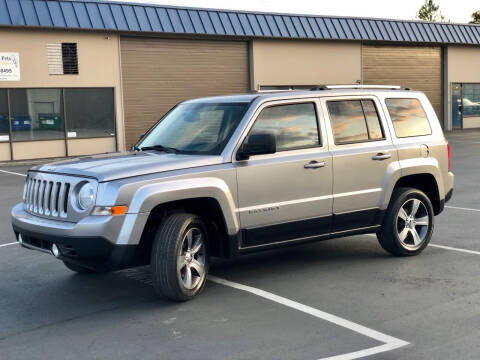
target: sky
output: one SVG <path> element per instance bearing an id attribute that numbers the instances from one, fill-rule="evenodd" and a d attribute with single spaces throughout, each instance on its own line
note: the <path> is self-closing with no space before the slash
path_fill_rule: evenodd
<path id="1" fill-rule="evenodd" d="M 244 10 L 267 12 L 274 12 L 306 14 L 347 16 L 402 19 L 413 20 L 418 10 L 425 0 L 310 0 L 238 0 L 234 1 L 230 0 L 120 0 L 120 1 L 198 7 Z M 480 9 L 480 0 L 436 0 L 443 15 L 452 22 L 465 23 L 471 21 L 471 14 Z"/>

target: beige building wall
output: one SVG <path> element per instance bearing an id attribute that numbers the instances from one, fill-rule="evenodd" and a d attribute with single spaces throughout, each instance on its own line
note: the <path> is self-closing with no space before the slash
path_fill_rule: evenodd
<path id="1" fill-rule="evenodd" d="M 280 85 L 306 85 L 329 84 L 351 84 L 362 80 L 361 67 L 361 42 L 328 42 L 293 40 L 253 40 L 251 57 L 252 87 L 257 90 L 259 86 Z"/>
<path id="2" fill-rule="evenodd" d="M 0 161 L 7 161 L 11 159 L 10 154 L 10 144 L 8 143 L 0 142 Z"/>
<path id="3" fill-rule="evenodd" d="M 111 152 L 115 147 L 115 138 L 98 138 L 93 140 L 89 139 L 69 139 L 68 142 L 69 156 L 83 155 L 99 154 L 102 153 Z"/>
<path id="4" fill-rule="evenodd" d="M 115 92 L 116 121 L 118 149 L 124 149 L 123 113 L 122 106 L 122 95 L 120 75 L 119 35 L 110 33 L 102 32 L 39 30 L 9 29 L 3 27 L 0 31 L 0 52 L 18 52 L 20 63 L 20 81 L 0 81 L 0 88 L 97 87 L 113 87 Z M 77 42 L 79 75 L 48 75 L 47 50 L 46 45 L 50 43 L 60 43 L 64 42 Z M 59 155 L 56 141 L 42 141 L 38 143 L 40 148 L 46 148 L 41 153 L 33 152 L 27 157 L 27 153 L 31 147 L 30 143 L 15 143 L 13 147 L 14 160 L 24 158 L 54 157 Z M 97 138 L 86 141 L 82 140 L 82 145 L 87 153 L 96 146 Z M 76 144 L 72 147 L 73 153 L 68 155 L 77 155 L 81 152 Z M 115 143 L 110 139 L 108 143 L 110 144 L 109 151 L 115 151 Z M 5 157 L 3 145 L 0 149 L 0 160 Z M 102 153 L 107 148 L 102 146 Z M 52 153 L 50 154 L 48 149 L 52 149 Z M 52 146 L 47 145 L 51 142 Z"/>
<path id="5" fill-rule="evenodd" d="M 452 126 L 452 104 L 451 87 L 452 83 L 480 83 L 480 47 L 471 47 L 449 46 L 447 50 L 447 57 L 448 95 L 447 99 L 448 103 L 448 129 L 450 130 Z M 480 127 L 480 117 L 464 117 L 463 122 L 464 128 Z"/>

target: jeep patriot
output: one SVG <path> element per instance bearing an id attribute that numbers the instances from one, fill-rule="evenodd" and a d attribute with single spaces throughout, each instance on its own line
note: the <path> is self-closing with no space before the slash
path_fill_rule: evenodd
<path id="1" fill-rule="evenodd" d="M 381 246 L 395 256 L 417 255 L 429 244 L 434 228 L 434 217 L 442 212 L 453 191 L 454 176 L 450 170 L 450 150 L 432 106 L 423 93 L 393 86 L 352 86 L 321 86 L 308 91 L 263 92 L 189 100 L 176 105 L 127 152 L 80 157 L 35 167 L 28 171 L 22 202 L 12 209 L 12 225 L 18 241 L 23 247 L 49 253 L 63 262 L 68 269 L 80 273 L 95 273 L 135 266 L 150 264 L 154 288 L 158 294 L 172 300 L 183 301 L 193 298 L 202 291 L 208 274 L 210 257 L 234 257 L 242 254 L 284 246 L 357 234 L 375 233 Z"/>

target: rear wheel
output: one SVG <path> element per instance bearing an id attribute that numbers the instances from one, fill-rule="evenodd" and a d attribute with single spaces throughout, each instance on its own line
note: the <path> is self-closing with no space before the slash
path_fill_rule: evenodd
<path id="1" fill-rule="evenodd" d="M 67 261 L 63 261 L 64 265 L 70 270 L 77 273 L 82 274 L 91 274 L 96 272 L 92 270 L 81 266 Z"/>
<path id="2" fill-rule="evenodd" d="M 409 256 L 419 254 L 428 244 L 431 238 L 434 227 L 434 214 L 432 205 L 428 197 L 421 190 L 410 188 L 399 188 L 394 191 L 389 207 L 387 210 L 382 228 L 376 235 L 382 247 L 391 254 L 399 256 Z"/>
<path id="3" fill-rule="evenodd" d="M 206 226 L 200 217 L 192 214 L 178 213 L 170 215 L 164 219 L 157 232 L 154 241 L 151 256 L 151 268 L 153 284 L 157 294 L 174 301 L 184 301 L 189 300 L 196 296 L 203 290 L 208 272 L 207 237 Z"/>

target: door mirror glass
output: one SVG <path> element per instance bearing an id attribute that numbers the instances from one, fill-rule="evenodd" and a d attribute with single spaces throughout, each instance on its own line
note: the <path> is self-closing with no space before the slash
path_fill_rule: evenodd
<path id="1" fill-rule="evenodd" d="M 237 160 L 247 160 L 250 156 L 255 155 L 272 154 L 276 152 L 276 139 L 274 134 L 268 133 L 262 133 L 260 134 L 253 134 L 249 136 L 247 140 L 241 147 L 237 154 Z"/>

